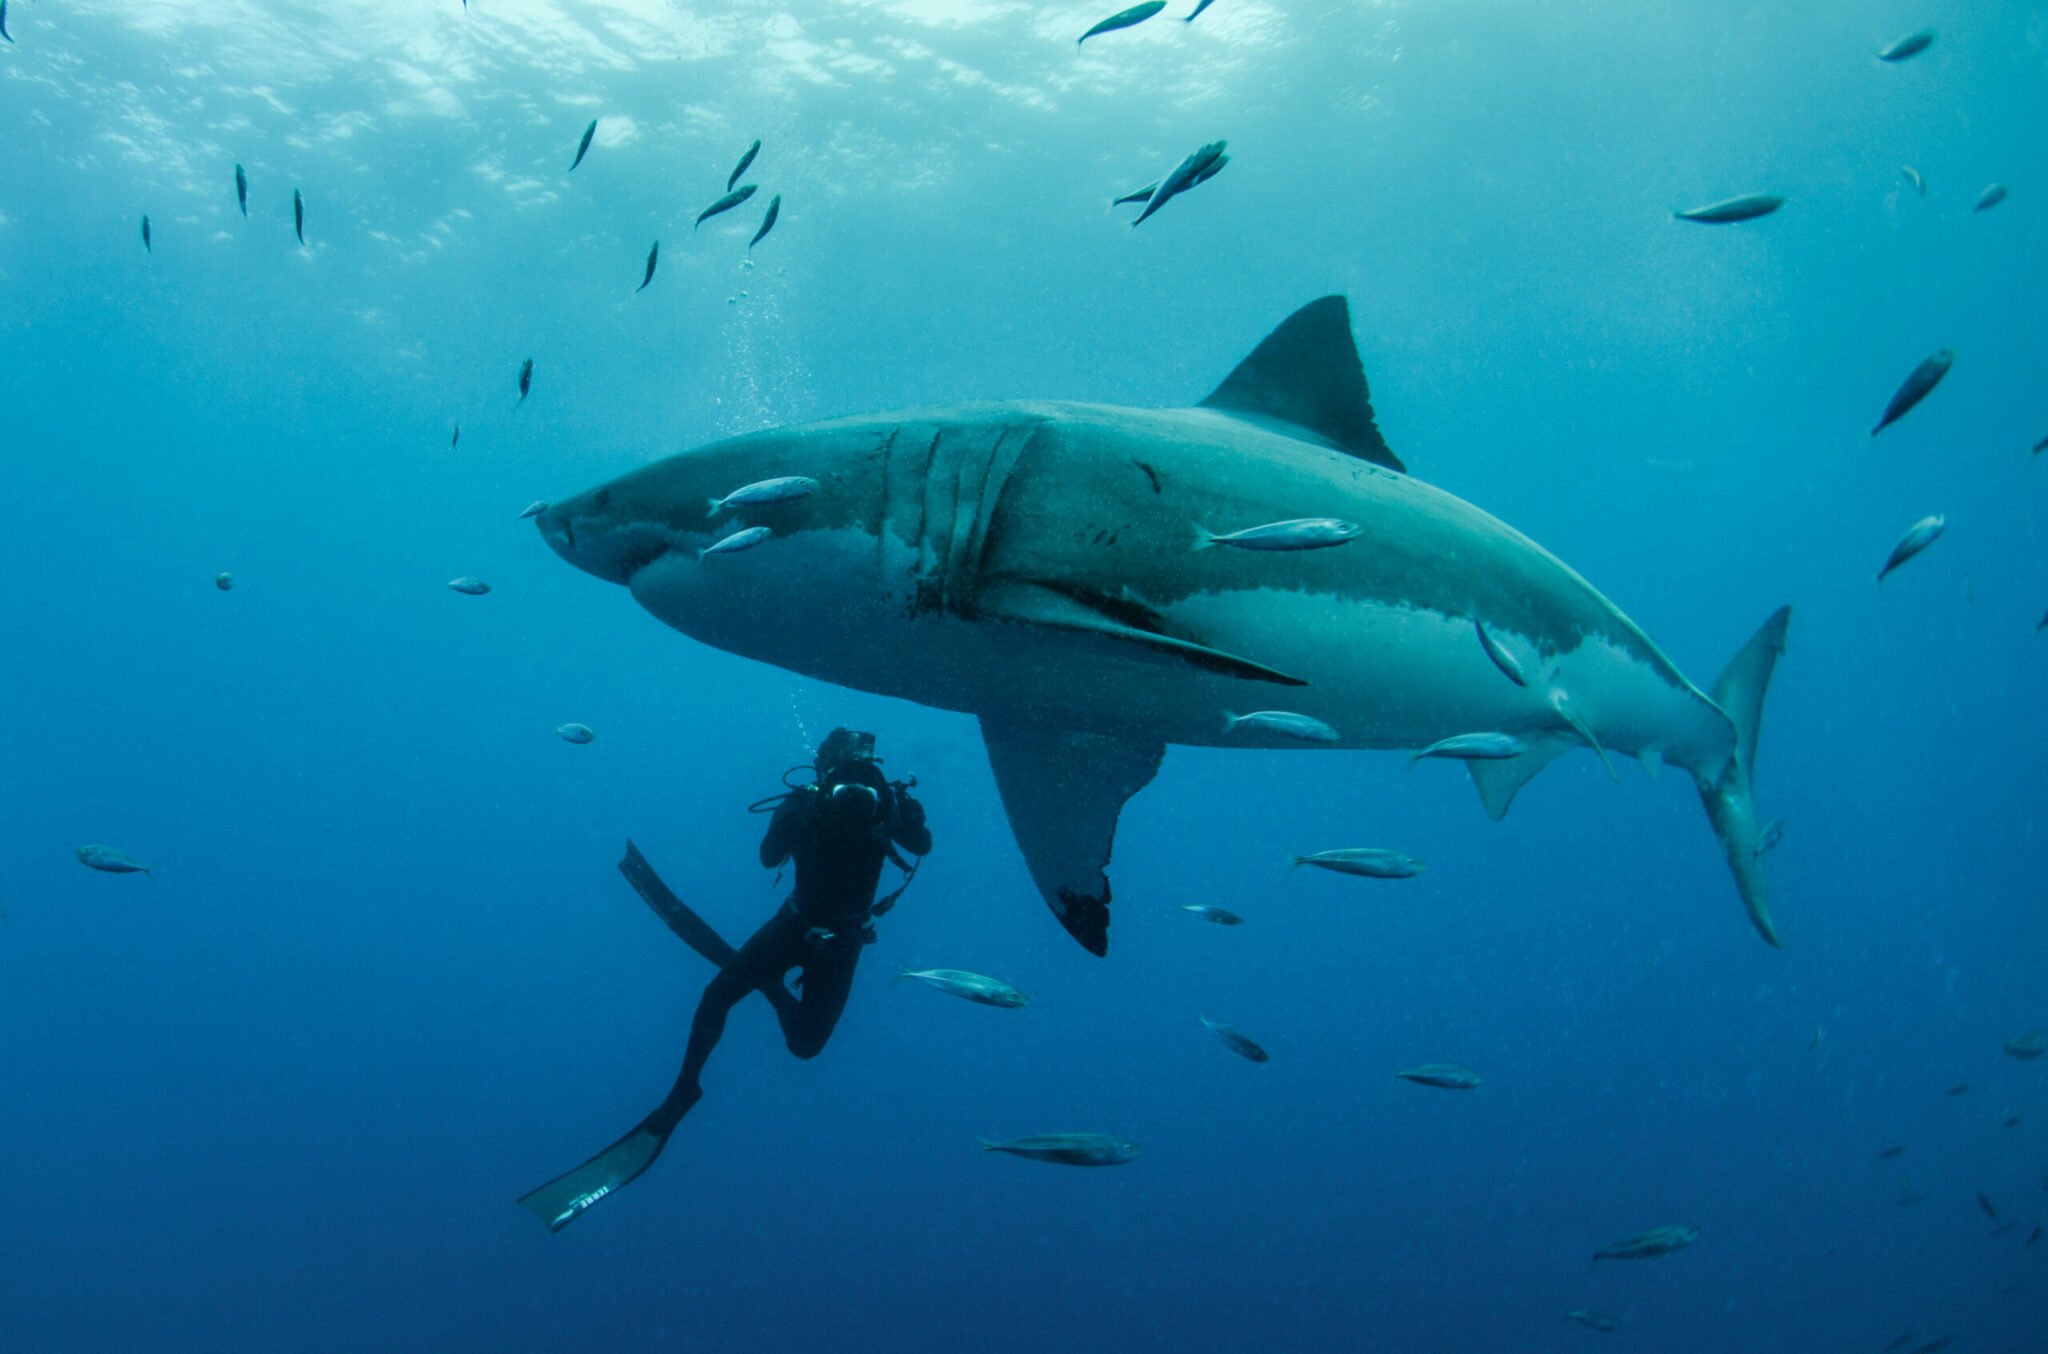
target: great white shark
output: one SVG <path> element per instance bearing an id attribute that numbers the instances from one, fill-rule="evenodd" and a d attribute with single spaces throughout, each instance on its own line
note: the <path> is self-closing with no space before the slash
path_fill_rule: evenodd
<path id="1" fill-rule="evenodd" d="M 1064 927 L 1092 953 L 1106 954 L 1111 890 L 1106 873 L 1121 806 L 1155 776 L 1167 745 L 1302 747 L 1274 731 L 1226 727 L 1227 713 L 1278 707 L 1324 721 L 1342 748 L 1418 749 L 1450 735 L 1481 731 L 1516 734 L 1526 750 L 1511 759 L 1468 763 L 1486 810 L 1498 820 L 1525 781 L 1572 746 L 1678 767 L 1692 775 L 1754 927 L 1774 946 L 1751 783 L 1763 698 L 1784 640 L 1789 608 L 1770 616 L 1711 687 L 1703 692 L 1613 603 L 1543 547 L 1467 502 L 1409 475 L 1377 429 L 1345 299 L 1331 295 L 1288 317 L 1197 407 L 1156 410 L 1049 400 L 970 404 L 844 418 L 744 435 L 671 456 L 554 505 L 535 519 L 545 540 L 570 564 L 628 589 L 652 615 L 701 642 L 824 681 L 978 716 L 1006 813 L 1035 883 Z M 1345 519 L 1362 530 L 1337 548 L 1256 552 L 1207 546 L 1210 534 L 1305 517 Z M 745 484 L 786 475 L 816 480 L 807 496 L 713 512 L 710 504 Z M 752 526 L 771 534 L 746 551 L 700 557 L 703 548 Z"/>

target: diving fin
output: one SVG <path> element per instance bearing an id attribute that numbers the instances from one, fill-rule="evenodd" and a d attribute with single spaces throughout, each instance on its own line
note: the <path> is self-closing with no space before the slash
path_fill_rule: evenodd
<path id="1" fill-rule="evenodd" d="M 594 1204 L 630 1183 L 652 1165 L 664 1148 L 676 1120 L 665 1116 L 659 1109 L 622 1138 L 586 1162 L 521 1197 L 518 1202 L 539 1217 L 552 1232 L 559 1232 Z"/>
<path id="2" fill-rule="evenodd" d="M 677 936 L 704 958 L 722 970 L 736 959 L 736 951 L 668 888 L 632 841 L 628 838 L 624 857 L 617 866 L 635 891 Z"/>

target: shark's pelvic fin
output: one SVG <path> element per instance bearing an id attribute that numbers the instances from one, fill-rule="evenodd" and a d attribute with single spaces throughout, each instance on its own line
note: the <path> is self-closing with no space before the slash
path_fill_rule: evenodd
<path id="1" fill-rule="evenodd" d="M 1752 796 L 1752 779 L 1764 697 L 1783 647 L 1791 608 L 1783 606 L 1764 623 L 1722 673 L 1712 689 L 1712 698 L 1735 727 L 1735 749 L 1714 784 L 1700 783 L 1701 799 L 1718 837 L 1749 916 L 1758 933 L 1774 947 L 1779 943 L 1766 898 L 1759 845 L 1761 834 Z"/>
<path id="2" fill-rule="evenodd" d="M 1164 754 L 1164 742 L 1141 743 L 1117 734 L 1089 732 L 1046 725 L 1005 724 L 984 717 L 981 725 L 995 779 L 1012 829 L 1036 885 L 1064 928 L 1089 951 L 1099 956 L 1107 953 L 1111 889 L 1105 874 L 1122 805 L 1155 776 Z"/>
<path id="3" fill-rule="evenodd" d="M 1333 295 L 1313 301 L 1283 321 L 1200 405 L 1264 424 L 1281 423 L 1291 432 L 1392 470 L 1405 472 L 1406 467 L 1387 445 L 1374 420 L 1366 379 L 1351 329 L 1348 305 L 1343 296 Z"/>
<path id="4" fill-rule="evenodd" d="M 1497 760 L 1471 760 L 1467 765 L 1474 784 L 1490 817 L 1497 822 L 1503 818 L 1520 788 L 1571 746 L 1571 741 L 1560 735 L 1550 734 L 1524 738 L 1525 751 L 1515 757 Z"/>
<path id="5" fill-rule="evenodd" d="M 1070 590 L 1014 579 L 984 585 L 977 591 L 973 608 L 977 618 L 1006 621 L 1092 635 L 1142 647 L 1148 651 L 1233 677 L 1291 686 L 1307 685 L 1305 681 L 1243 657 L 1152 629 L 1142 623 L 1148 618 L 1132 607 L 1111 608 L 1107 602 L 1085 599 Z"/>

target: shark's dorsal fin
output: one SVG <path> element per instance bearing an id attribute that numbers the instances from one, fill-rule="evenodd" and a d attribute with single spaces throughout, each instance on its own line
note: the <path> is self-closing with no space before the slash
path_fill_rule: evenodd
<path id="1" fill-rule="evenodd" d="M 1281 423 L 1291 431 L 1378 465 L 1404 473 L 1406 468 L 1389 448 L 1375 423 L 1362 364 L 1353 338 L 1347 301 L 1333 294 L 1308 303 L 1283 322 L 1202 402 L 1200 406 L 1263 423 Z"/>

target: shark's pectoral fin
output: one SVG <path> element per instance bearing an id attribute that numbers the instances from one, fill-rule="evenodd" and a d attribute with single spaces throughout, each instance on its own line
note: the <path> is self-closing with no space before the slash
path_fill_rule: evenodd
<path id="1" fill-rule="evenodd" d="M 972 612 L 977 619 L 1005 621 L 1091 635 L 1136 646 L 1147 651 L 1229 676 L 1290 686 L 1306 686 L 1305 681 L 1243 657 L 1148 627 L 1156 618 L 1131 606 L 1120 606 L 1041 583 L 1012 579 L 983 585 L 976 594 Z"/>
<path id="2" fill-rule="evenodd" d="M 1154 777 L 1164 754 L 1164 743 L 1135 741 L 1124 736 L 1043 725 L 1004 723 L 983 719 L 982 729 L 994 775 L 1013 831 L 1035 883 L 1064 928 L 1092 954 L 1106 955 L 1111 889 L 1105 874 L 1122 805 Z"/>
<path id="3" fill-rule="evenodd" d="M 1526 750 L 1518 756 L 1499 760 L 1474 760 L 1467 763 L 1474 784 L 1490 817 L 1496 821 L 1502 820 L 1520 788 L 1572 745 L 1562 736 L 1548 735 L 1524 739 Z"/>

